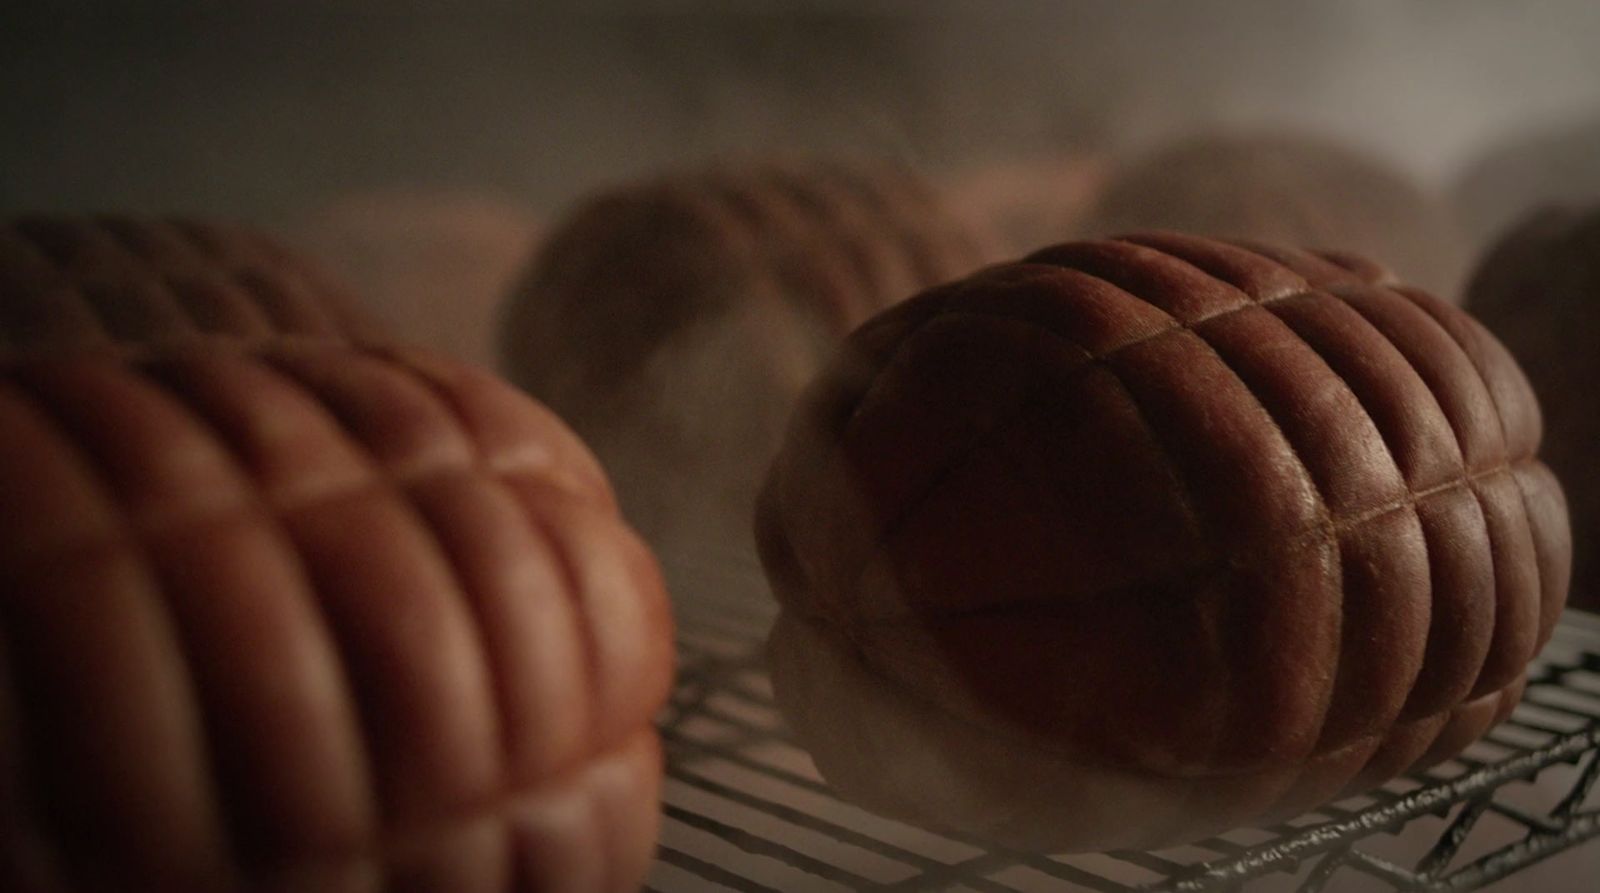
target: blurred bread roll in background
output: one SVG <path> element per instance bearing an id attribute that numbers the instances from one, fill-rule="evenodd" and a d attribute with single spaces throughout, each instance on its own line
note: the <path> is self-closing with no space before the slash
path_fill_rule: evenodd
<path id="1" fill-rule="evenodd" d="M 369 311 L 387 320 L 399 338 L 478 363 L 493 364 L 495 315 L 506 293 L 536 247 L 539 225 L 533 212 L 512 202 L 483 195 L 391 190 L 349 195 L 330 202 L 291 228 L 297 243 L 355 285 Z"/>
<path id="2" fill-rule="evenodd" d="M 1595 547 L 1600 541 L 1600 469 L 1594 452 L 1600 441 L 1600 411 L 1595 390 L 1600 383 L 1600 207 L 1599 203 L 1579 208 L 1550 208 L 1534 214 L 1504 235 L 1481 262 L 1468 287 L 1466 307 L 1518 356 L 1542 404 L 1545 433 L 1542 455 L 1561 478 L 1570 502 L 1575 541 L 1586 547 L 1574 550 L 1573 605 L 1600 612 L 1600 558 Z"/>
<path id="3" fill-rule="evenodd" d="M 1322 137 L 1284 132 L 1276 133 L 1218 133 L 1177 140 L 1114 169 L 1083 231 L 1092 237 L 1156 229 L 1348 251 L 1382 259 L 1404 280 L 1456 303 L 1465 260 L 1454 214 L 1444 199 L 1429 193 L 1384 159 Z"/>
<path id="4" fill-rule="evenodd" d="M 1452 196 L 1474 250 L 1487 250 L 1512 227 L 1525 221 L 1532 213 L 1552 205 L 1576 206 L 1600 202 L 1600 117 L 1589 117 L 1551 128 L 1516 133 L 1477 155 L 1456 178 Z"/>
<path id="5" fill-rule="evenodd" d="M 290 335 L 342 341 L 378 336 L 381 327 L 360 311 L 349 289 L 312 262 L 262 232 L 244 226 L 195 220 L 112 216 L 86 217 L 20 217 L 0 227 L 0 352 L 44 352 L 121 345 L 163 345 L 214 336 L 249 342 Z"/>
<path id="6" fill-rule="evenodd" d="M 376 350 L 300 342 L 243 350 L 213 343 L 138 358 L 91 356 L 0 361 L 0 639 L 6 650 L 0 696 L 0 888 L 31 893 L 95 890 L 409 890 L 466 893 L 518 890 L 633 891 L 646 871 L 657 832 L 661 755 L 652 721 L 672 679 L 671 622 L 653 558 L 618 517 L 610 488 L 591 454 L 551 413 L 491 374 L 420 350 Z"/>
<path id="7" fill-rule="evenodd" d="M 1358 257 L 1154 234 L 1060 245 L 922 293 L 863 324 L 805 394 L 762 492 L 756 523 L 762 560 L 783 610 L 769 645 L 776 698 L 825 777 L 847 795 L 896 817 L 1038 852 L 1151 847 L 1181 843 L 1244 824 L 1278 820 L 1455 754 L 1509 712 L 1521 695 L 1527 664 L 1548 639 L 1565 602 L 1572 546 L 1560 484 L 1538 458 L 1540 407 L 1515 361 L 1483 327 L 1457 308 L 1414 288 L 1381 285 L 1384 268 Z"/>
<path id="8" fill-rule="evenodd" d="M 502 316 L 501 353 L 507 376 L 563 415 L 594 448 L 616 483 L 623 508 L 661 555 L 674 591 L 706 585 L 760 587 L 748 522 L 760 476 L 778 442 L 792 399 L 851 327 L 927 285 L 964 274 L 989 259 L 992 242 L 949 209 L 922 179 L 892 164 L 783 160 L 711 166 L 615 187 L 581 202 L 553 229 Z"/>
<path id="9" fill-rule="evenodd" d="M 1084 236 L 1083 226 L 1107 180 L 1108 165 L 1103 157 L 1087 153 L 998 160 L 953 173 L 945 178 L 950 204 L 993 227 L 1002 244 L 1004 258 L 1016 257 L 1042 246 Z"/>

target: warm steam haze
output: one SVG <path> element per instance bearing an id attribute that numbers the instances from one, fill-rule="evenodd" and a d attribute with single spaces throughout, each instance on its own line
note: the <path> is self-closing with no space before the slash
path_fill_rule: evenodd
<path id="1" fill-rule="evenodd" d="M 1600 3 L 1557 2 L 906 2 L 614 0 L 598 3 L 74 3 L 0 11 L 0 890 L 526 893 L 913 890 L 1013 891 L 1478 889 L 1594 893 L 1600 862 Z"/>

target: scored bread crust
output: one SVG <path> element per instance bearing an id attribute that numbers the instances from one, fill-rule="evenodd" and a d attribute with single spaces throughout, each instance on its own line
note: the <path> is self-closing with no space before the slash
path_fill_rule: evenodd
<path id="1" fill-rule="evenodd" d="M 1453 712 L 1466 703 L 1495 716 L 1552 630 L 1565 598 L 1571 548 L 1561 487 L 1538 459 L 1539 407 L 1515 362 L 1475 320 L 1358 258 L 1167 234 L 1060 245 L 925 293 L 866 323 L 802 399 L 758 505 L 757 536 L 769 577 L 786 614 L 827 631 L 834 646 L 881 685 L 963 726 L 1032 742 L 1084 769 L 1172 783 L 1166 794 L 1212 779 L 1271 779 L 1290 788 L 1263 787 L 1228 815 L 1307 807 L 1353 783 L 1374 784 L 1456 739 Z M 1058 845 L 1076 847 L 1078 829 L 1063 828 Z"/>
<path id="2" fill-rule="evenodd" d="M 382 338 L 381 328 L 359 310 L 354 294 L 313 263 L 291 252 L 274 238 L 244 226 L 175 218 L 30 216 L 0 225 L 0 353 L 42 352 L 121 345 L 162 345 L 215 336 L 249 342 L 287 335 L 346 341 Z"/>
<path id="3" fill-rule="evenodd" d="M 0 363 L 0 631 L 0 885 L 9 890 L 248 890 L 629 891 L 642 879 L 655 843 L 661 752 L 651 718 L 667 696 L 672 664 L 671 623 L 655 560 L 619 518 L 608 483 L 591 454 L 554 415 L 490 374 L 428 353 L 298 342 L 247 350 L 206 344 L 136 358 L 93 356 Z"/>

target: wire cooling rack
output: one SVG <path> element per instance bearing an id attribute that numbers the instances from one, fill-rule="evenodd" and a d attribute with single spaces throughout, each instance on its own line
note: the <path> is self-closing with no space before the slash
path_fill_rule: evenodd
<path id="1" fill-rule="evenodd" d="M 1057 856 L 1017 852 L 880 818 L 836 798 L 789 735 L 775 707 L 760 651 L 773 614 L 764 599 L 725 599 L 679 606 L 680 676 L 662 724 L 667 753 L 661 845 L 646 888 L 661 893 L 720 891 L 955 891 L 959 893 L 1008 893 L 1012 891 L 1463 890 L 1495 885 L 1502 890 L 1600 891 L 1600 854 L 1591 846 L 1582 859 L 1556 878 L 1527 872 L 1531 866 L 1600 835 L 1600 619 L 1570 611 L 1535 667 L 1526 696 L 1512 717 L 1456 759 L 1277 826 L 1238 830 L 1188 846 L 1160 851 Z"/>

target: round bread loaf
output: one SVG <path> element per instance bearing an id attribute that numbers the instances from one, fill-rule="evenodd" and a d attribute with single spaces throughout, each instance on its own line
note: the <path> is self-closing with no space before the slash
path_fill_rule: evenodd
<path id="1" fill-rule="evenodd" d="M 1593 389 L 1600 380 L 1600 227 L 1600 204 L 1583 209 L 1551 209 L 1531 216 L 1503 238 L 1483 260 L 1469 286 L 1466 305 L 1517 356 L 1541 399 L 1546 432 L 1541 454 L 1558 474 L 1569 498 L 1575 542 L 1600 544 L 1600 466 L 1596 462 L 1596 445 L 1600 443 L 1600 404 Z M 1579 548 L 1574 555 L 1572 605 L 1600 612 L 1600 555 Z"/>
<path id="2" fill-rule="evenodd" d="M 825 776 L 864 803 L 916 821 L 1045 851 L 1159 846 L 1302 810 L 1456 752 L 1512 709 L 1528 663 L 1550 634 L 1565 598 L 1571 549 L 1561 488 L 1536 455 L 1540 409 L 1515 361 L 1479 324 L 1443 301 L 1384 279 L 1378 266 L 1356 258 L 1166 234 L 1060 245 L 921 294 L 861 326 L 804 397 L 762 493 L 756 524 L 762 559 L 784 612 L 770 642 L 776 696 Z"/>
<path id="3" fill-rule="evenodd" d="M 1170 144 L 1112 173 L 1083 231 L 1092 236 L 1157 229 L 1173 230 L 1211 236 L 1340 249 L 1384 258 L 1406 280 L 1455 301 L 1465 262 L 1454 215 L 1445 200 L 1424 191 L 1383 160 L 1321 138 L 1291 134 L 1222 134 L 1195 137 Z"/>
<path id="4" fill-rule="evenodd" d="M 724 586 L 730 566 L 759 589 L 748 520 L 761 475 L 777 444 L 792 400 L 842 335 L 874 313 L 930 285 L 971 271 L 986 259 L 983 238 L 946 212 L 928 186 L 896 167 L 785 161 L 673 175 L 615 189 L 586 201 L 552 232 L 506 312 L 501 337 L 505 369 L 512 379 L 558 411 L 596 451 L 615 483 L 624 508 L 662 558 L 674 593 L 684 594 L 703 584 L 703 572 Z"/>
<path id="5" fill-rule="evenodd" d="M 494 315 L 533 249 L 539 227 L 533 214 L 511 202 L 471 194 L 383 191 L 348 195 L 328 203 L 294 227 L 295 242 L 354 284 L 373 312 L 391 324 L 399 337 L 475 363 L 494 363 Z"/>
<path id="6" fill-rule="evenodd" d="M 77 218 L 23 217 L 0 227 L 0 354 L 116 345 L 177 343 L 203 336 L 227 336 L 249 342 L 287 334 L 342 340 L 375 336 L 378 327 L 358 312 L 352 294 L 308 261 L 293 255 L 271 237 L 244 227 L 190 221 L 115 217 Z"/>
<path id="7" fill-rule="evenodd" d="M 593 457 L 554 416 L 490 374 L 424 353 L 298 343 L 247 351 L 200 344 L 135 361 L 91 356 L 0 363 L 0 715 L 0 889 L 30 893 L 101 891 L 633 891 L 654 852 L 661 755 L 652 717 L 669 690 L 673 649 L 665 597 L 653 557 L 619 519 L 609 487 Z"/>

